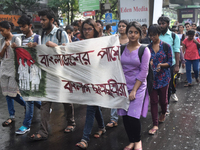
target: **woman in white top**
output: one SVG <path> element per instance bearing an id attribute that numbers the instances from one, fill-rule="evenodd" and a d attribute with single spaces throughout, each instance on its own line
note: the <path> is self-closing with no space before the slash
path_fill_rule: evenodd
<path id="1" fill-rule="evenodd" d="M 0 66 L 1 72 L 0 78 L 1 82 L 2 94 L 7 97 L 6 98 L 8 107 L 8 109 L 10 117 L 4 122 L 2 124 L 3 126 L 7 126 L 11 124 L 14 120 L 15 111 L 14 108 L 14 100 L 18 102 L 20 104 L 25 107 L 25 103 L 26 104 L 22 97 L 19 94 L 19 89 L 17 83 L 15 79 L 15 73 L 14 56 L 14 52 L 12 48 L 14 46 L 12 45 L 19 46 L 21 45 L 21 41 L 20 38 L 12 36 L 11 30 L 14 26 L 13 24 L 7 21 L 3 21 L 1 22 L 0 23 L 0 32 L 4 38 L 0 39 L 0 52 L 1 68 Z"/>

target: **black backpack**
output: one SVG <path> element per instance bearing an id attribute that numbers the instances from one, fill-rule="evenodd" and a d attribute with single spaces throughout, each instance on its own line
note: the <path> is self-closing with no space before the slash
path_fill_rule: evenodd
<path id="1" fill-rule="evenodd" d="M 168 59 L 168 51 L 169 45 L 165 42 L 163 42 L 163 49 L 167 57 L 167 61 Z"/>
<path id="2" fill-rule="evenodd" d="M 173 41 L 173 45 L 171 46 L 174 46 L 175 38 L 176 38 L 176 34 L 172 32 L 171 34 Z"/>
<path id="3" fill-rule="evenodd" d="M 58 45 L 62 45 L 61 41 L 62 39 L 62 32 L 65 31 L 61 28 L 58 28 L 57 32 L 56 33 L 56 37 L 58 40 Z M 43 30 L 41 37 L 41 40 L 43 40 L 44 32 Z"/>
<path id="4" fill-rule="evenodd" d="M 147 87 L 149 95 L 150 95 L 153 89 L 154 75 L 152 67 L 149 61 L 149 68 L 147 78 Z M 138 55 L 141 63 L 142 56 L 146 47 L 143 45 L 141 45 L 138 51 Z M 122 45 L 121 48 L 121 56 L 124 50 L 127 45 Z"/>

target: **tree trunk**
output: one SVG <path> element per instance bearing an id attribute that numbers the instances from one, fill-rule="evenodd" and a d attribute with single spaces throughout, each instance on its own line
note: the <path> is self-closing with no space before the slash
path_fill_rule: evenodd
<path id="1" fill-rule="evenodd" d="M 71 24 L 73 21 L 74 17 L 73 8 L 73 4 L 71 2 Z"/>
<path id="2" fill-rule="evenodd" d="M 67 15 L 68 21 L 68 26 L 70 23 L 70 16 L 69 18 L 70 14 L 69 7 L 70 9 L 69 2 L 68 4 L 68 13 L 67 11 L 68 17 Z"/>

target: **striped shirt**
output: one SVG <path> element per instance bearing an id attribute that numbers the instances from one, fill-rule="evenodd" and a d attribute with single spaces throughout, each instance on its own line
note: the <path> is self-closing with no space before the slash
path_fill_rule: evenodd
<path id="1" fill-rule="evenodd" d="M 47 35 L 44 33 L 44 35 L 42 39 L 42 44 L 46 44 L 46 42 L 50 41 L 57 44 L 59 43 L 57 37 L 56 38 L 56 33 L 58 29 L 55 25 L 51 32 Z M 61 40 L 62 45 L 64 43 L 68 43 L 69 42 L 67 33 L 64 31 L 62 31 Z"/>
<path id="2" fill-rule="evenodd" d="M 37 34 L 34 33 L 33 35 L 27 38 L 24 38 L 22 42 L 22 46 L 24 46 L 30 42 L 32 42 L 33 44 L 34 40 L 34 36 Z M 41 45 L 41 36 L 39 36 L 38 40 L 37 44 L 38 42 L 38 45 Z"/>

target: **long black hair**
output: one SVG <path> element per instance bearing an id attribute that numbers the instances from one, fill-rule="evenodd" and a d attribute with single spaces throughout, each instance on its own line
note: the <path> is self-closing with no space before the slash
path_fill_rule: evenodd
<path id="1" fill-rule="evenodd" d="M 125 23 L 123 24 L 128 25 L 128 21 L 124 20 L 120 20 L 118 24 L 118 28 L 120 23 Z"/>
<path id="2" fill-rule="evenodd" d="M 148 33 L 149 35 L 151 33 L 160 35 L 161 34 L 161 30 L 159 25 L 157 24 L 153 24 L 149 26 Z"/>
<path id="3" fill-rule="evenodd" d="M 87 19 L 82 23 L 80 33 L 81 31 L 81 38 L 84 39 L 85 39 L 85 37 L 83 33 L 83 28 L 84 24 L 87 24 L 93 27 L 94 29 L 94 38 L 100 37 L 99 36 L 99 28 L 98 28 L 96 23 L 93 19 L 89 18 Z"/>
<path id="4" fill-rule="evenodd" d="M 128 34 L 128 32 L 129 28 L 133 26 L 134 27 L 139 31 L 140 37 L 142 34 L 142 28 L 141 24 L 135 21 L 131 22 L 127 25 L 126 31 L 126 34 Z"/>
<path id="5" fill-rule="evenodd" d="M 128 25 L 128 21 L 124 20 L 120 20 L 118 24 L 117 32 L 118 32 L 119 24 L 122 23 L 123 23 L 127 26 Z"/>

